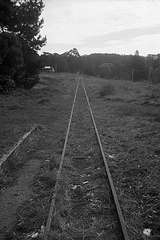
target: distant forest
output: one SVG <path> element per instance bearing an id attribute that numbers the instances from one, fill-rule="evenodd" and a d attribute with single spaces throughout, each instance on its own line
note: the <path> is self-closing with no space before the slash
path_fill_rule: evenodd
<path id="1" fill-rule="evenodd" d="M 40 57 L 41 67 L 43 70 L 44 66 L 50 66 L 54 68 L 56 72 L 69 72 L 73 73 L 78 72 L 89 75 L 97 76 L 109 79 L 122 79 L 136 81 L 148 80 L 154 83 L 160 82 L 160 55 L 148 55 L 147 57 L 139 56 L 139 52 L 137 50 L 134 55 L 129 55 L 107 54 L 94 53 L 96 54 L 84 55 L 80 56 L 77 49 L 75 48 L 71 50 L 62 54 L 53 53 L 53 54 L 45 52 Z"/>

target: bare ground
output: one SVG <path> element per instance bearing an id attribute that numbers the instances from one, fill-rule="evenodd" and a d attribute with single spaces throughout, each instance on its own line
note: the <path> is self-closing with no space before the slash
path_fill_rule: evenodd
<path id="1" fill-rule="evenodd" d="M 16 220 L 16 211 L 19 206 L 27 199 L 29 198 L 31 194 L 31 190 L 30 186 L 33 180 L 33 178 L 38 171 L 41 163 L 40 159 L 30 159 L 25 165 L 19 172 L 19 176 L 15 185 L 13 186 L 8 188 L 1 192 L 0 199 L 0 239 L 3 239 L 5 236 L 5 232 L 9 232 L 14 225 Z"/>

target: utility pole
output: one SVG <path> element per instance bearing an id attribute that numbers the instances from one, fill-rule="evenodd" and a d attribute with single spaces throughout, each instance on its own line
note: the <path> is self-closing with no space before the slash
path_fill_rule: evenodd
<path id="1" fill-rule="evenodd" d="M 156 58 L 152 55 L 148 55 L 147 59 L 148 73 L 148 81 L 150 86 L 151 92 L 151 96 L 153 96 L 153 75 L 154 65 L 154 61 Z"/>
<path id="2" fill-rule="evenodd" d="M 133 83 L 134 81 L 134 71 L 136 70 L 132 69 L 131 75 L 131 79 Z"/>
<path id="3" fill-rule="evenodd" d="M 151 64 L 148 66 L 148 80 L 151 84 L 152 82 L 152 76 L 153 68 Z"/>
<path id="4" fill-rule="evenodd" d="M 153 79 L 152 78 L 153 68 L 152 63 L 150 66 L 149 64 L 148 76 L 148 80 L 150 85 L 151 91 L 151 96 L 153 96 Z"/>

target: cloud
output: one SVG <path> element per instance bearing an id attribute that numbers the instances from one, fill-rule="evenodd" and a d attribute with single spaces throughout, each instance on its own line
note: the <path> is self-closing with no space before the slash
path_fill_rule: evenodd
<path id="1" fill-rule="evenodd" d="M 77 47 L 81 52 L 85 53 L 98 51 L 111 52 L 121 52 L 123 53 L 127 51 L 133 53 L 135 48 L 144 50 L 146 52 L 152 52 L 157 51 L 159 45 L 160 33 L 160 0 L 44 0 L 45 4 L 46 5 L 42 16 L 44 19 L 44 27 L 42 30 L 42 35 L 47 35 L 47 44 L 44 49 L 51 52 L 55 51 L 60 52 L 66 51 L 73 47 Z"/>
<path id="2" fill-rule="evenodd" d="M 133 39 L 141 36 L 150 35 L 160 34 L 160 25 L 157 25 L 153 26 L 148 26 L 139 28 L 135 28 L 125 29 L 119 31 L 115 31 L 102 35 L 97 36 L 97 35 L 89 37 L 84 40 L 84 44 L 86 45 L 90 45 L 95 46 L 104 44 L 109 42 L 116 41 L 124 41 L 133 40 Z"/>

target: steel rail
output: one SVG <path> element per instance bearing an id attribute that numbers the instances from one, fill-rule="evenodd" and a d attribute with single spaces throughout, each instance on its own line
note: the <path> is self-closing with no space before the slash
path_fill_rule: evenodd
<path id="1" fill-rule="evenodd" d="M 106 171 L 108 178 L 112 193 L 116 208 L 118 216 L 121 226 L 122 232 L 124 239 L 125 240 L 129 240 L 128 234 L 126 228 L 125 223 L 120 206 L 116 192 L 111 175 L 107 161 L 105 155 L 101 141 L 100 137 L 96 124 L 95 120 L 91 106 L 87 93 L 83 80 L 82 82 L 82 86 L 84 90 L 86 99 L 88 104 L 89 109 L 92 120 L 96 134 L 96 135 L 100 149 L 101 153 L 105 166 Z"/>
<path id="2" fill-rule="evenodd" d="M 58 189 L 58 185 L 60 178 L 63 164 L 64 160 L 65 153 L 68 140 L 70 130 L 73 114 L 75 104 L 77 96 L 77 94 L 79 86 L 79 76 L 77 75 L 78 76 L 78 80 L 77 84 L 74 98 L 71 110 L 69 121 L 66 134 L 65 140 L 62 153 L 61 158 L 59 169 L 57 173 L 55 188 L 55 190 L 53 194 L 51 203 L 48 217 L 46 225 L 44 232 L 44 240 L 48 240 L 48 236 L 50 229 L 53 216 L 54 214 L 55 216 L 55 202 Z"/>

